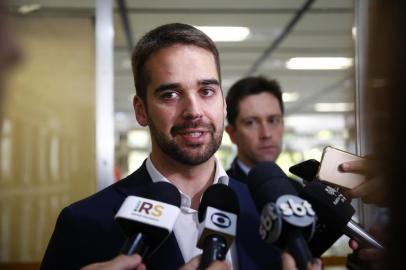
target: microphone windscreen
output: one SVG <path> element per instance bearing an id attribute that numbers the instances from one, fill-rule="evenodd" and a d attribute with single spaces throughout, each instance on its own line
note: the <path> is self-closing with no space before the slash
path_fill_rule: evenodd
<path id="1" fill-rule="evenodd" d="M 224 211 L 238 215 L 239 215 L 239 202 L 237 197 L 235 193 L 231 188 L 226 185 L 222 184 L 214 184 L 209 187 L 204 193 L 201 200 L 198 212 L 198 216 L 199 222 L 203 222 L 205 216 L 206 210 L 208 206 L 215 208 L 219 210 Z"/>
<path id="2" fill-rule="evenodd" d="M 280 167 L 273 162 L 261 162 L 254 166 L 250 171 L 248 175 L 248 186 L 255 203 L 258 211 L 261 212 L 266 203 L 275 202 L 280 196 L 289 194 L 292 195 L 297 195 L 297 193 L 286 175 L 281 169 Z"/>
<path id="3" fill-rule="evenodd" d="M 324 184 L 318 181 L 308 183 L 302 190 L 301 197 L 311 203 L 319 218 L 325 223 L 336 228 L 343 228 L 348 223 L 355 212 L 355 210 L 347 199 L 342 194 L 332 187 Z"/>
<path id="4" fill-rule="evenodd" d="M 161 182 L 156 182 L 150 185 L 147 190 L 145 196 L 146 198 L 159 201 L 165 203 L 180 207 L 181 203 L 181 196 L 177 188 L 172 184 L 168 182 L 159 181 Z"/>
<path id="5" fill-rule="evenodd" d="M 300 177 L 304 180 L 309 182 L 314 180 L 315 179 L 318 172 L 320 166 L 320 162 L 314 159 L 310 159 L 305 161 L 304 161 L 294 165 L 289 168 L 289 171 L 293 174 Z"/>

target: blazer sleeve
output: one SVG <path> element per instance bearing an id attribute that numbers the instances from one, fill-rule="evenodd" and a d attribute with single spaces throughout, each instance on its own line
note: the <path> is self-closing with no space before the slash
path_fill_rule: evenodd
<path id="1" fill-rule="evenodd" d="M 56 224 L 55 229 L 52 235 L 40 267 L 41 270 L 47 270 L 58 269 L 63 270 L 74 269 L 76 270 L 80 268 L 79 261 L 80 255 L 76 247 L 81 244 L 76 242 L 77 237 L 80 233 L 75 223 L 75 219 L 69 207 L 63 209 L 58 217 Z"/>

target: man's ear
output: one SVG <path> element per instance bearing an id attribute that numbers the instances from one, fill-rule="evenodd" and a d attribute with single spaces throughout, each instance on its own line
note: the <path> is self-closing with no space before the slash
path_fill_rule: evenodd
<path id="1" fill-rule="evenodd" d="M 236 139 L 236 131 L 235 127 L 231 126 L 233 125 L 228 124 L 225 128 L 225 130 L 228 134 L 231 140 L 234 144 L 237 144 Z"/>
<path id="2" fill-rule="evenodd" d="M 133 106 L 136 118 L 139 124 L 144 127 L 148 125 L 148 119 L 146 109 L 146 107 L 143 102 L 139 96 L 135 95 L 133 99 Z"/>

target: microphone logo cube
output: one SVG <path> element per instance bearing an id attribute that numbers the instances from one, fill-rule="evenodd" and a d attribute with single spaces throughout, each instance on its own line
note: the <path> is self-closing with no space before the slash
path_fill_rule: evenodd
<path id="1" fill-rule="evenodd" d="M 204 222 L 206 228 L 211 230 L 220 232 L 224 234 L 231 235 L 235 236 L 237 221 L 237 217 L 235 214 L 220 210 L 209 206 L 206 210 L 206 217 Z"/>
<path id="2" fill-rule="evenodd" d="M 179 208 L 173 205 L 153 200 L 135 196 L 128 196 L 123 203 L 116 215 L 115 219 L 125 220 L 137 222 L 163 228 L 168 231 L 172 231 L 172 229 L 180 212 Z"/>
<path id="3" fill-rule="evenodd" d="M 280 237 L 282 230 L 282 220 L 280 212 L 274 203 L 270 202 L 264 207 L 261 214 L 259 232 L 261 239 L 269 243 L 273 243 Z"/>
<path id="4" fill-rule="evenodd" d="M 315 222 L 315 213 L 310 203 L 303 199 L 299 197 L 292 195 L 283 195 L 277 199 L 276 203 L 277 207 L 280 212 L 283 219 L 287 222 L 293 225 L 301 227 L 305 227 Z"/>
<path id="5" fill-rule="evenodd" d="M 335 205 L 339 204 L 340 203 L 345 203 L 346 201 L 346 199 L 344 195 L 342 194 L 336 189 L 330 186 L 326 186 L 325 189 L 326 194 L 329 194 L 333 199 L 332 203 Z"/>
<path id="6" fill-rule="evenodd" d="M 211 219 L 212 223 L 221 228 L 226 228 L 230 227 L 232 222 L 230 218 L 226 215 L 220 212 L 216 212 L 218 213 L 214 213 L 211 215 Z"/>
<path id="7" fill-rule="evenodd" d="M 146 201 L 141 201 L 141 200 L 137 202 L 137 204 L 134 209 L 135 212 L 143 213 L 147 215 L 151 215 L 157 217 L 161 216 L 164 209 L 164 205 L 157 203 L 154 204 Z"/>
<path id="8" fill-rule="evenodd" d="M 237 224 L 237 215 L 232 213 L 220 210 L 213 207 L 208 206 L 206 210 L 205 218 L 199 226 L 199 236 L 198 240 L 197 247 L 203 248 L 203 242 L 205 238 L 209 235 L 221 235 L 226 240 L 228 248 L 232 243 L 236 234 Z"/>

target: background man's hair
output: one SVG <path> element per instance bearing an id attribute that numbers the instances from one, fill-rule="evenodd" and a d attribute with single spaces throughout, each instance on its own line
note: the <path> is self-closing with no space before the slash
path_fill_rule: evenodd
<path id="1" fill-rule="evenodd" d="M 228 92 L 226 99 L 227 107 L 227 120 L 230 125 L 235 126 L 235 122 L 239 112 L 239 104 L 241 100 L 247 96 L 252 95 L 259 94 L 265 92 L 272 94 L 278 100 L 281 110 L 282 114 L 284 114 L 284 108 L 282 98 L 282 92 L 279 83 L 275 80 L 269 80 L 261 76 L 256 77 L 248 77 L 241 79 L 232 85 Z"/>

